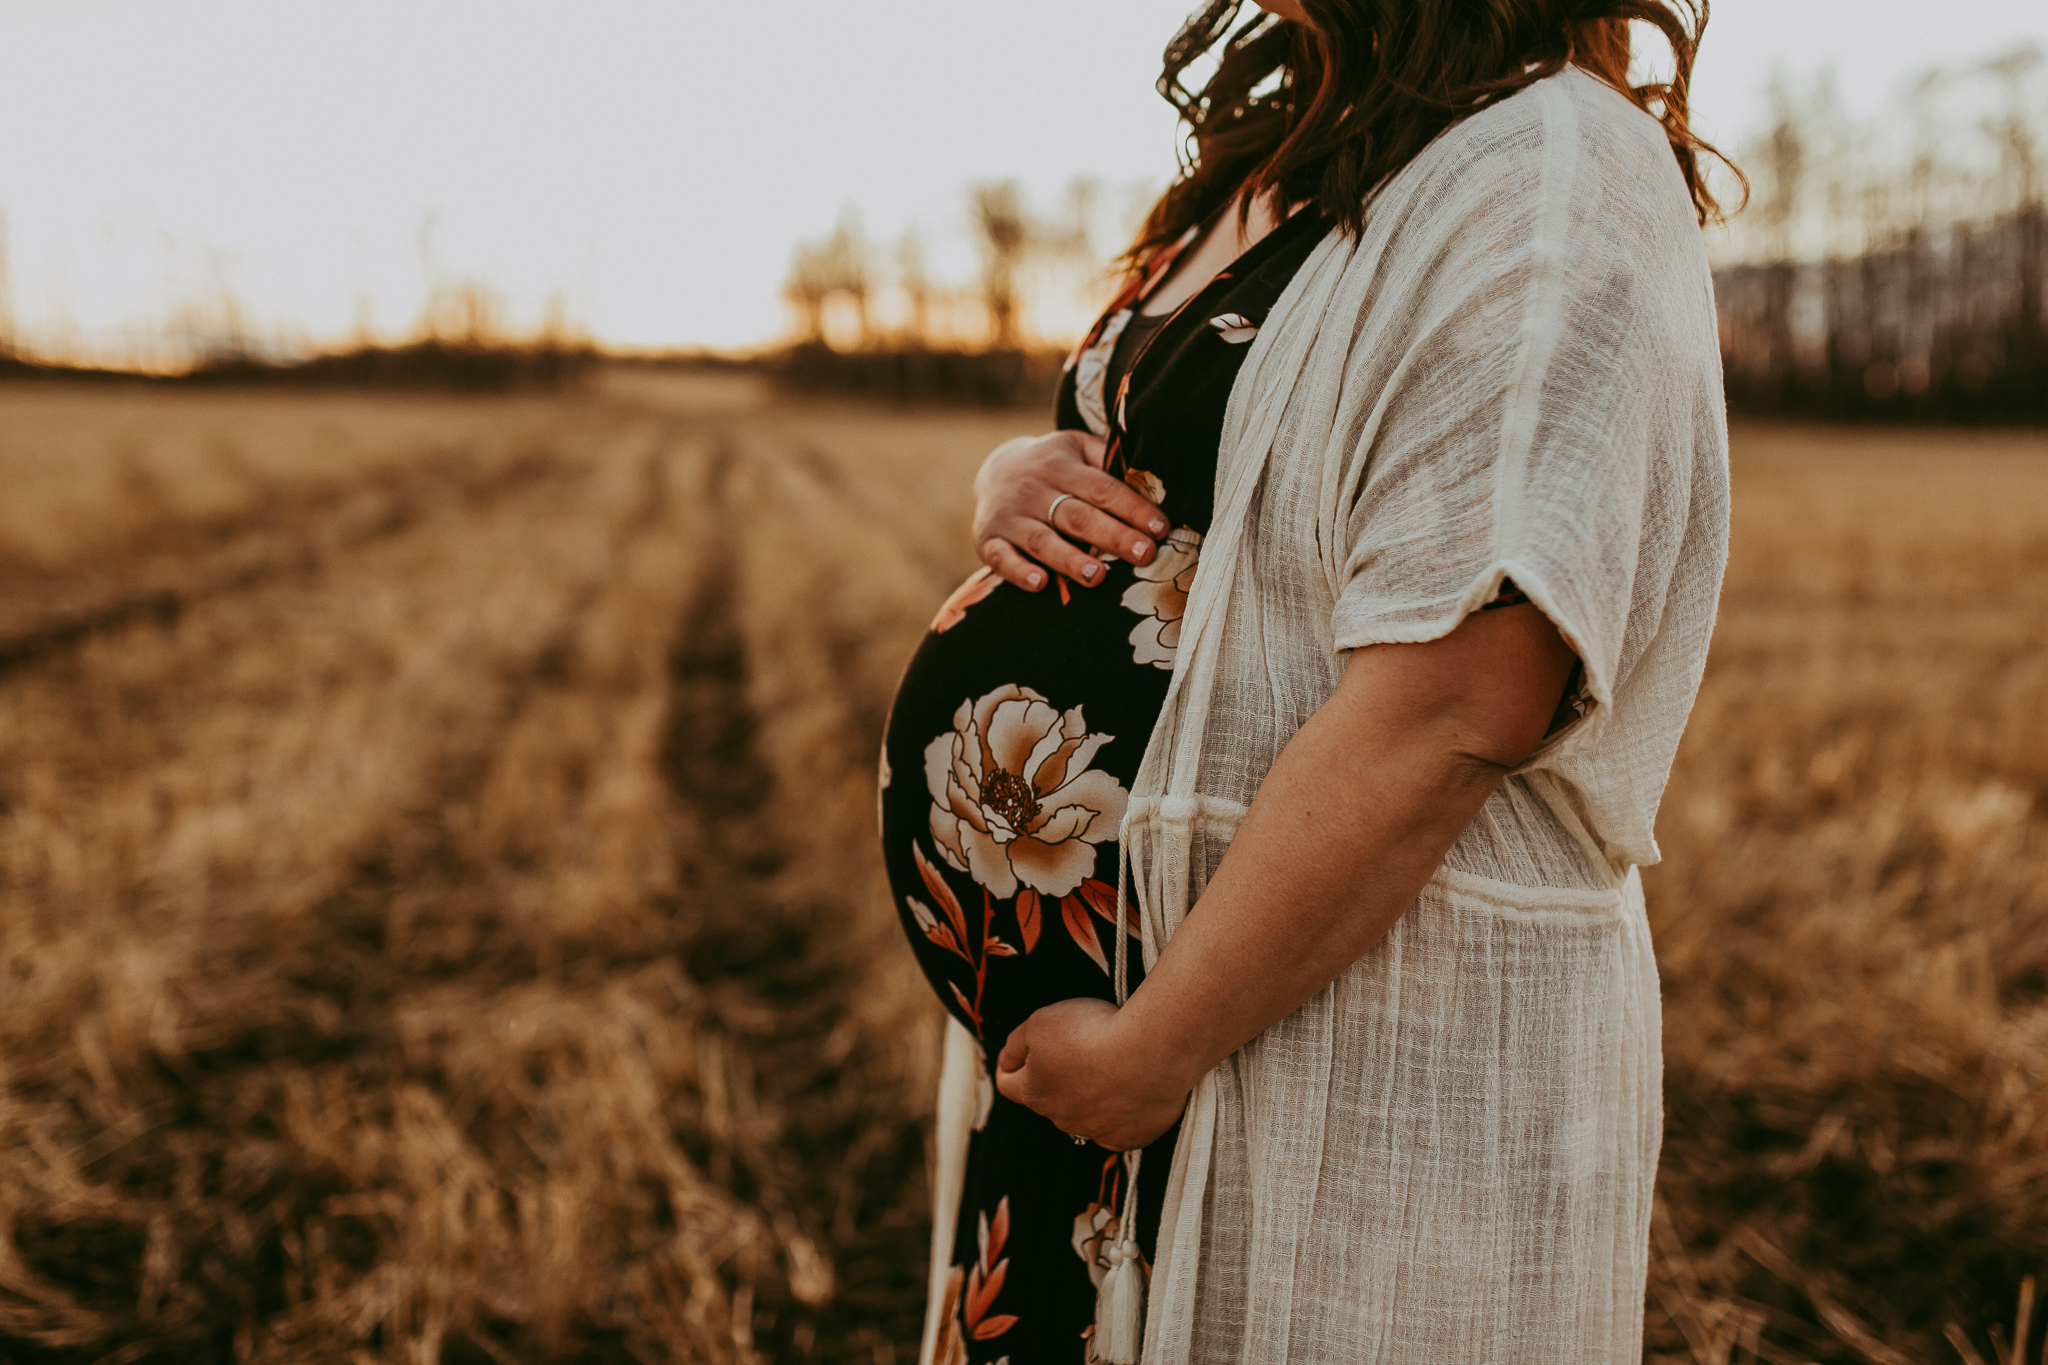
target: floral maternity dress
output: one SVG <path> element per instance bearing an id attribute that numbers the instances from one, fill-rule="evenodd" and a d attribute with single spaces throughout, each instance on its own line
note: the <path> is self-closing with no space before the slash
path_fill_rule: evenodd
<path id="1" fill-rule="evenodd" d="M 1041 1116 L 994 1093 L 994 1063 L 1011 1029 L 1039 1008 L 1070 997 L 1113 998 L 1116 842 L 1128 792 L 1166 693 L 1186 597 L 1208 526 L 1224 411 L 1239 366 L 1260 323 L 1328 226 L 1308 209 L 1279 225 L 1164 321 L 1137 312 L 1172 260 L 1162 260 L 1107 311 L 1078 351 L 1057 395 L 1058 426 L 1105 436 L 1108 469 L 1160 504 L 1172 525 L 1150 565 L 1111 560 L 1102 584 L 1088 588 L 1062 578 L 1033 595 L 981 569 L 945 602 L 904 675 L 892 708 L 881 761 L 880 826 L 893 894 L 912 948 L 940 1001 L 979 1040 L 978 1102 L 970 1141 L 938 1361 L 1080 1362 L 1087 1356 L 1107 1244 L 1117 1241 L 1123 1161 L 1097 1144 L 1078 1145 Z M 1176 1133 L 1155 1142 L 1140 1181 L 1137 1241 L 1150 1257 Z"/>

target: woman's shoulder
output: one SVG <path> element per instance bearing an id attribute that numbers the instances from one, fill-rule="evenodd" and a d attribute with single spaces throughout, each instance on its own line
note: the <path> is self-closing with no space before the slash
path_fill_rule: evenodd
<path id="1" fill-rule="evenodd" d="M 1683 278 L 1705 288 L 1704 244 L 1688 189 L 1661 125 L 1629 98 L 1583 70 L 1567 68 L 1449 127 L 1374 198 L 1367 213 L 1367 237 L 1378 245 L 1361 256 L 1361 267 L 1440 284 L 1449 276 L 1513 274 L 1541 259 L 1566 262 L 1568 270 L 1596 275 L 1620 270 L 1646 277 Z"/>
<path id="2" fill-rule="evenodd" d="M 1593 190 L 1686 198 L 1685 218 L 1694 224 L 1682 177 L 1661 124 L 1626 95 L 1579 67 L 1569 66 L 1448 127 L 1410 167 L 1417 182 L 1474 176 L 1541 189 L 1571 185 L 1579 196 Z"/>
<path id="3" fill-rule="evenodd" d="M 1628 96 L 1582 68 L 1571 66 L 1535 82 L 1451 126 L 1440 140 L 1449 149 L 1456 148 L 1470 154 L 1483 154 L 1496 148 L 1550 145 L 1562 148 L 1577 145 L 1623 157 L 1672 157 L 1662 125 Z"/>

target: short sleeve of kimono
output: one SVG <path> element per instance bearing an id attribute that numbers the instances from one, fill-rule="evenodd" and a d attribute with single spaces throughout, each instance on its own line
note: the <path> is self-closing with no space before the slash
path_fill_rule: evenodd
<path id="1" fill-rule="evenodd" d="M 1375 385 L 1383 398 L 1359 438 L 1364 447 L 1349 500 L 1332 634 L 1339 649 L 1444 637 L 1510 579 L 1555 625 L 1581 661 L 1588 714 L 1552 738 L 1545 752 L 1582 748 L 1599 733 L 1645 623 L 1653 625 L 1684 523 L 1688 440 L 1711 377 L 1684 347 L 1699 351 L 1697 243 L 1674 243 L 1669 213 L 1644 213 L 1638 176 L 1678 178 L 1668 150 L 1569 121 L 1570 105 L 1558 101 L 1558 113 L 1505 144 L 1476 147 L 1445 181 L 1426 217 L 1436 230 L 1417 229 L 1388 262 L 1385 294 L 1406 300 L 1379 354 L 1361 357 L 1351 382 Z"/>

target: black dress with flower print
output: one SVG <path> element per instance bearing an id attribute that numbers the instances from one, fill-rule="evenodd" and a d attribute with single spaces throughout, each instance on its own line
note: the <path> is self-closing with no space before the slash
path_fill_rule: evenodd
<path id="1" fill-rule="evenodd" d="M 1060 388 L 1056 418 L 1063 429 L 1094 429 L 1107 438 L 1107 467 L 1160 504 L 1172 525 L 1151 565 L 1112 560 L 1098 587 L 1059 578 L 1034 595 L 980 571 L 947 600 L 908 667 L 892 707 L 882 761 L 881 824 L 888 875 L 910 944 L 941 1002 L 981 1042 L 978 1088 L 939 1361 L 1080 1362 L 1087 1358 L 1106 1243 L 1115 1241 L 1124 1163 L 1099 1145 L 1079 1146 L 1040 1116 L 995 1094 L 989 1078 L 1009 1031 L 1040 1007 L 1071 997 L 1112 998 L 1117 837 L 1128 792 L 1166 693 L 1187 592 L 1208 524 L 1227 396 L 1259 324 L 1326 229 L 1312 209 L 1283 222 L 1123 356 L 1116 391 L 1101 391 L 1118 338 L 1163 265 L 1110 309 L 1081 347 Z M 1150 1261 L 1175 1135 L 1165 1135 L 1141 1163 L 1137 1240 Z M 1141 969 L 1134 940 L 1129 953 L 1134 982 Z"/>

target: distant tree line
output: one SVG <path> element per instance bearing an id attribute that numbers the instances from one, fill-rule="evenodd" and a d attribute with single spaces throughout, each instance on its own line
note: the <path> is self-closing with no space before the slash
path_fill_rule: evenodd
<path id="1" fill-rule="evenodd" d="M 1923 72 L 1883 114 L 1863 121 L 1848 116 L 1828 75 L 1799 85 L 1779 75 L 1770 86 L 1768 125 L 1736 150 L 1755 193 L 1717 245 L 1715 277 L 1729 405 L 1738 412 L 1850 419 L 1998 422 L 2048 422 L 2048 114 L 2041 49 L 2029 44 L 1962 67 Z M 970 283 L 949 287 L 935 281 L 924 236 L 912 227 L 886 253 L 868 241 L 852 208 L 826 236 L 797 244 L 785 290 L 799 333 L 783 364 L 784 378 L 800 388 L 892 397 L 1004 402 L 1036 397 L 1054 372 L 1029 357 L 1059 331 L 1032 327 L 1032 307 L 1060 288 L 1102 283 L 1099 187 L 1077 180 L 1052 213 L 1035 213 L 1014 181 L 971 185 L 964 214 L 980 268 Z"/>
<path id="2" fill-rule="evenodd" d="M 796 244 L 783 292 L 797 323 L 797 338 L 781 362 L 782 379 L 796 388 L 908 400 L 934 399 L 983 403 L 1035 401 L 1057 381 L 1060 320 L 1048 331 L 1032 315 L 1037 308 L 1085 298 L 1094 306 L 1106 279 L 1097 249 L 1109 211 L 1099 184 L 1077 177 L 1050 211 L 1037 212 L 1016 180 L 996 180 L 969 185 L 965 197 L 965 226 L 975 252 L 973 278 L 951 286 L 936 278 L 925 233 L 915 226 L 906 228 L 889 252 L 867 239 L 858 210 L 849 205 L 828 235 Z"/>
<path id="3" fill-rule="evenodd" d="M 2042 52 L 2030 45 L 1959 70 L 1930 71 L 1916 81 L 1896 108 L 1865 124 L 1846 118 L 1826 77 L 1801 90 L 1780 79 L 1771 91 L 1772 125 L 1738 156 L 1755 183 L 1754 200 L 1730 233 L 1728 259 L 1715 273 L 1729 402 L 1734 411 L 1833 418 L 2001 422 L 2048 422 L 2048 207 L 2044 207 Z"/>
<path id="4" fill-rule="evenodd" d="M 211 287 L 184 299 L 160 328 L 134 338 L 112 364 L 37 349 L 18 335 L 12 311 L 6 217 L 0 213 L 0 379 L 54 379 L 94 381 L 412 389 L 496 392 L 562 388 L 578 384 L 593 371 L 599 355 L 595 342 L 571 318 L 563 295 L 550 297 L 538 328 L 526 330 L 508 326 L 504 299 L 483 280 L 450 276 L 431 250 L 433 214 L 422 227 L 421 252 L 429 289 L 420 315 L 408 335 L 394 341 L 379 339 L 370 327 L 367 296 L 362 299 L 355 335 L 342 346 L 313 347 L 287 336 L 260 336 L 250 325 L 248 311 L 220 268 L 221 254 L 212 252 Z"/>

